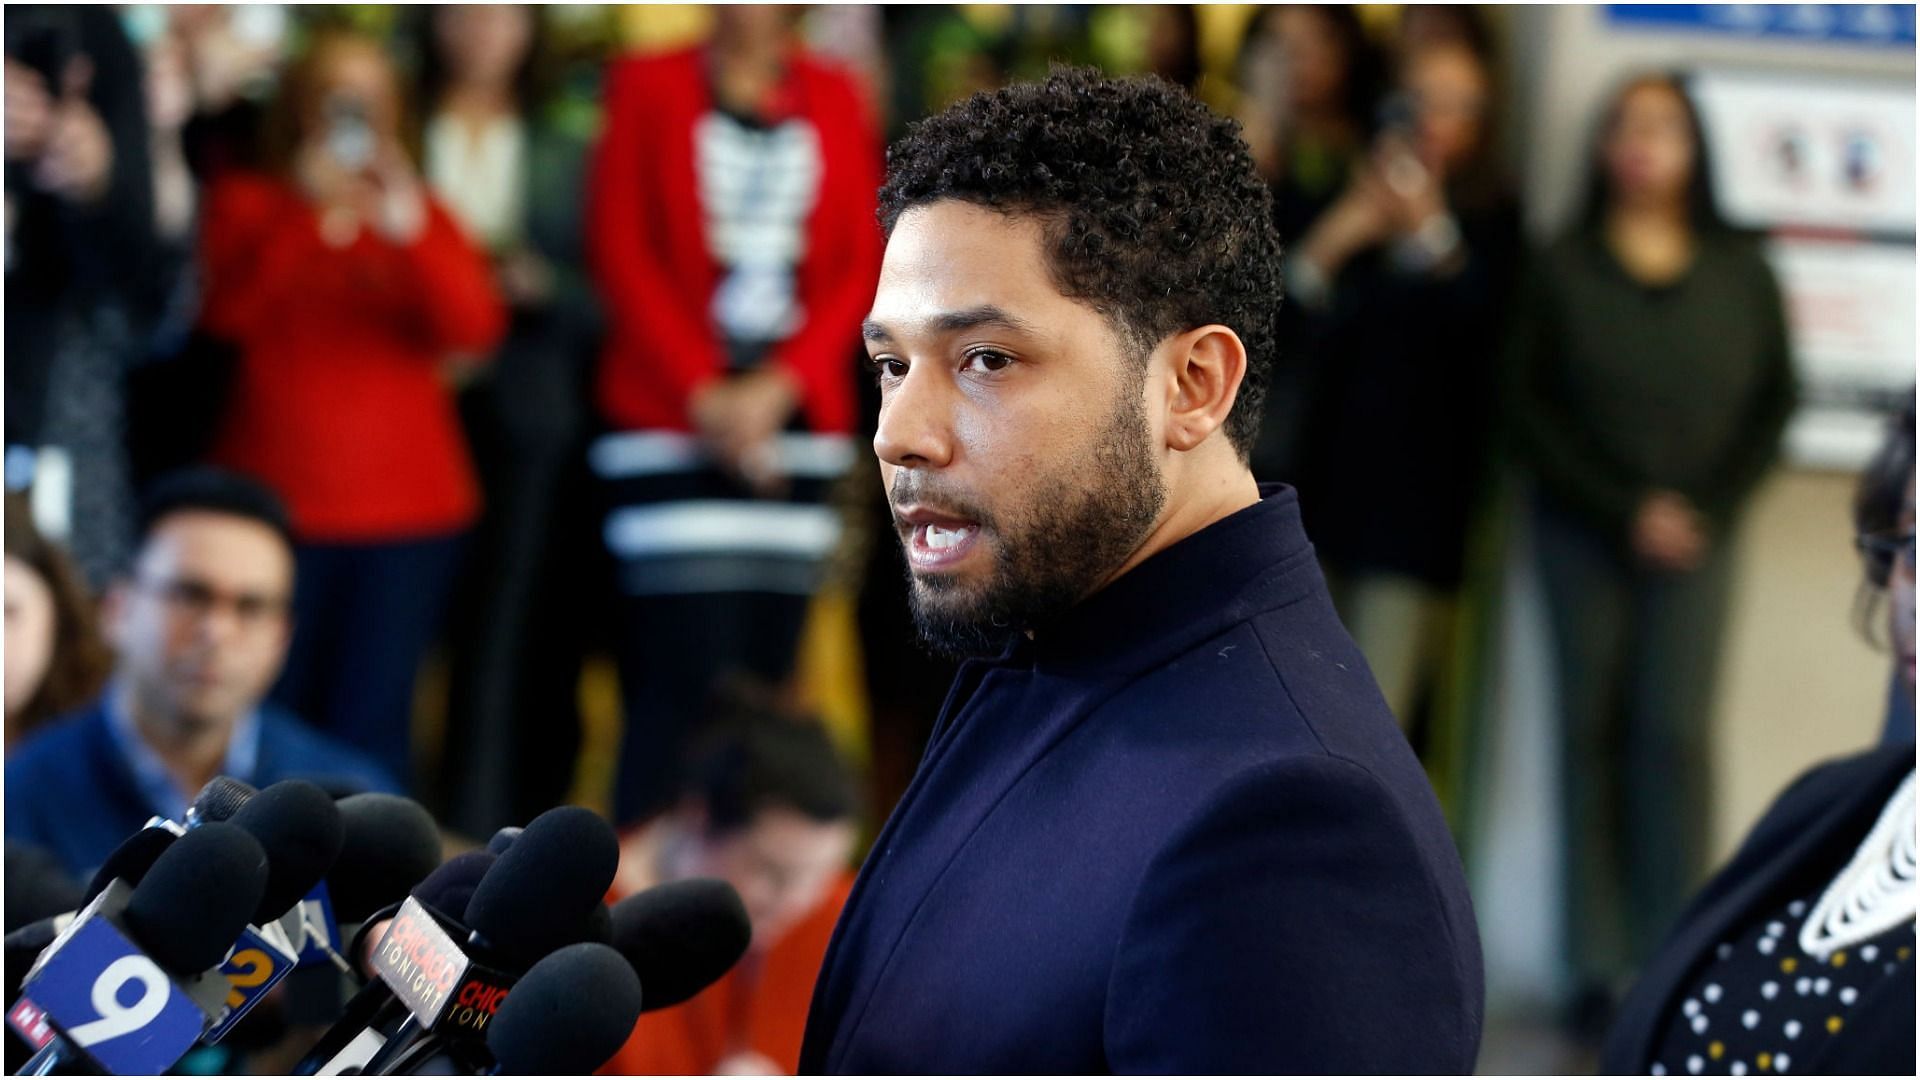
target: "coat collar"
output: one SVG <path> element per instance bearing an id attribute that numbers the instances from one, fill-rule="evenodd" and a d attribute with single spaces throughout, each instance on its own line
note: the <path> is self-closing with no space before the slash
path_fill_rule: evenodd
<path id="1" fill-rule="evenodd" d="M 1312 548 L 1303 529 L 1296 490 L 1283 484 L 1264 484 L 1258 502 L 1168 546 L 1058 618 L 1036 628 L 1031 643 L 1018 644 L 1001 662 L 1030 660 L 1036 668 L 1064 673 L 1142 670 L 1182 652 L 1255 614 L 1281 607 L 1310 593 L 1315 579 Z"/>

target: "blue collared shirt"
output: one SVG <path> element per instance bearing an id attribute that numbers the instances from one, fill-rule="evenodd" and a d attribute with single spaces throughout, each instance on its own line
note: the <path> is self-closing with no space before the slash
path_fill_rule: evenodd
<path id="1" fill-rule="evenodd" d="M 116 681 L 104 696 L 102 704 L 115 745 L 128 766 L 142 797 L 155 815 L 180 820 L 198 792 L 184 790 L 159 756 L 142 738 L 132 718 L 122 706 L 122 685 Z M 232 731 L 221 773 L 251 783 L 255 777 L 260 745 L 260 717 L 257 709 L 250 709 L 239 718 Z"/>

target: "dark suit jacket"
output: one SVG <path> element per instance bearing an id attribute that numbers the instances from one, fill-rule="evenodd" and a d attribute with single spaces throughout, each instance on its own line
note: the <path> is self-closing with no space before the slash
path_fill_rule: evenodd
<path id="1" fill-rule="evenodd" d="M 8 756 L 5 766 L 5 832 L 8 839 L 38 846 L 55 856 L 68 872 L 84 882 L 115 848 L 159 811 L 178 820 L 187 807 L 151 808 L 112 733 L 104 707 L 99 702 L 35 734 Z M 270 704 L 259 709 L 259 747 L 253 775 L 239 778 L 260 787 L 291 778 L 307 779 L 342 789 L 397 792 L 401 789 L 381 767 L 356 750 L 304 725 L 291 714 Z"/>
<path id="2" fill-rule="evenodd" d="M 1754 923 L 1811 873 L 1825 875 L 1837 869 L 1863 841 L 1901 781 L 1915 766 L 1915 746 L 1909 742 L 1822 765 L 1801 776 L 1776 800 L 1730 861 L 1696 897 L 1622 1006 L 1602 1053 L 1602 1074 L 1643 1074 L 1697 966 L 1720 943 Z M 1796 1063 L 1795 1071 L 1816 1074 L 1914 1074 L 1916 986 L 1910 974 L 1882 982 L 1848 1011 L 1844 1037 L 1835 1038 L 1813 1059 Z"/>
<path id="3" fill-rule="evenodd" d="M 919 771 L 865 863 L 817 983 L 801 1064 L 802 1072 L 1070 1073 L 1077 1072 L 1468 1072 L 1475 1063 L 1483 1002 L 1481 953 L 1460 861 L 1427 781 L 1330 604 L 1290 488 L 1269 488 L 1262 502 L 1158 554 L 997 660 L 963 665 Z"/>

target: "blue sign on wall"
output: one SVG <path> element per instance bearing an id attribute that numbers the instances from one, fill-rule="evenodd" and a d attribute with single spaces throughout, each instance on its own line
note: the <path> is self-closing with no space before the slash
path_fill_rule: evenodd
<path id="1" fill-rule="evenodd" d="M 1914 7 L 1909 5 L 1870 4 L 1856 5 L 1838 4 L 1614 4 L 1605 6 L 1610 23 L 1632 29 L 1708 32 L 1735 36 L 1829 44 L 1914 47 L 1916 40 Z"/>

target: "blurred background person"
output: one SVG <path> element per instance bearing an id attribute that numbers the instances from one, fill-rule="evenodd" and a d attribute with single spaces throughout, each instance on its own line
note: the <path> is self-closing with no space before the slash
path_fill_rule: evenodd
<path id="1" fill-rule="evenodd" d="M 10 493 L 6 498 L 4 595 L 5 605 L 5 742 L 9 748 L 52 718 L 82 706 L 99 692 L 113 661 L 100 635 L 95 601 L 67 554 L 36 531 L 25 497 Z"/>
<path id="2" fill-rule="evenodd" d="M 609 1074 L 794 1074 L 812 992 L 835 923 L 853 883 L 849 865 L 857 835 L 860 799 L 855 777 L 819 724 L 781 714 L 765 705 L 734 703 L 717 718 L 688 771 L 683 794 L 674 808 L 625 839 L 615 891 L 627 896 L 662 882 L 698 877 L 721 878 L 738 890 L 753 925 L 749 952 L 727 976 L 687 1002 L 643 1017 L 627 1045 L 602 1071 Z"/>
<path id="3" fill-rule="evenodd" d="M 880 251 L 874 212 L 881 149 L 852 77 L 811 57 L 795 40 L 793 9 L 745 5 L 714 8 L 711 40 L 699 47 L 618 61 L 609 73 L 604 134 L 595 152 L 588 203 L 590 253 L 609 324 L 598 380 L 598 407 L 611 433 L 594 444 L 590 461 L 608 492 L 604 539 L 618 566 L 618 657 L 626 723 L 614 799 L 615 821 L 632 824 L 671 798 L 688 730 L 704 709 L 716 677 L 737 671 L 779 684 L 788 679 L 811 596 L 840 537 L 839 517 L 825 502 L 831 485 L 852 464 L 858 329 L 872 296 Z"/>
<path id="4" fill-rule="evenodd" d="M 1780 291 L 1755 242 L 1731 232 L 1718 217 L 1699 119 L 1680 81 L 1669 75 L 1631 78 L 1606 105 L 1595 141 L 1584 217 L 1528 270 L 1514 313 L 1505 408 L 1518 456 L 1536 484 L 1533 539 L 1553 633 L 1562 724 L 1568 955 L 1576 981 L 1578 1022 L 1595 1034 L 1614 992 L 1648 955 L 1705 868 L 1710 803 L 1708 726 L 1731 581 L 1733 534 L 1740 512 L 1775 457 L 1796 393 Z"/>
<path id="5" fill-rule="evenodd" d="M 1247 28 L 1240 55 L 1242 133 L 1258 167 L 1272 187 L 1275 220 L 1284 250 L 1291 251 L 1348 188 L 1352 167 L 1368 155 L 1382 81 L 1379 58 L 1354 8 L 1346 5 L 1280 5 L 1261 8 Z M 1256 475 L 1263 480 L 1291 480 L 1297 460 L 1300 427 L 1305 416 L 1308 373 L 1319 361 L 1301 342 L 1309 330 L 1299 304 L 1286 304 L 1280 311 L 1279 340 L 1286 343 L 1287 361 L 1276 365 L 1259 437 L 1251 456 Z"/>
<path id="6" fill-rule="evenodd" d="M 152 815 L 177 816 L 214 775 L 229 775 L 260 787 L 290 777 L 317 779 L 348 790 L 394 791 L 395 781 L 371 758 L 311 729 L 283 710 L 262 702 L 287 653 L 295 573 L 293 544 L 285 511 L 272 493 L 252 480 L 219 470 L 198 469 L 157 480 L 141 509 L 142 539 L 134 560 L 112 586 L 103 604 L 103 621 L 117 657 L 112 679 L 100 697 L 12 749 L 5 766 L 6 838 L 42 847 L 81 880 Z"/>
<path id="7" fill-rule="evenodd" d="M 599 315 L 584 267 L 583 198 L 587 141 L 554 115 L 542 8 L 518 5 L 453 5 L 421 8 L 420 139 L 427 182 L 476 247 L 486 251 L 510 315 L 507 334 L 490 363 L 461 394 L 461 410 L 484 498 L 449 618 L 451 677 L 448 736 L 436 779 L 454 827 L 477 837 L 528 819 L 567 798 L 580 743 L 575 687 L 601 587 L 584 457 L 590 418 L 589 377 Z"/>
<path id="8" fill-rule="evenodd" d="M 1427 48 L 1446 46 L 1463 48 L 1480 57 L 1490 60 L 1494 54 L 1493 37 L 1485 16 L 1478 5 L 1462 4 L 1408 4 L 1402 6 L 1388 44 L 1396 65 L 1404 65 L 1408 58 Z"/>
<path id="9" fill-rule="evenodd" d="M 238 169 L 258 168 L 264 107 L 276 83 L 289 22 L 282 6 L 263 5 L 134 5 L 122 9 L 122 20 L 139 49 L 144 69 L 154 196 L 156 270 L 143 285 L 154 314 L 141 363 L 128 378 L 127 438 L 136 490 L 163 474 L 203 459 L 211 449 L 233 378 L 235 355 L 231 344 L 209 337 L 198 324 L 203 291 L 198 254 L 205 189 L 213 179 Z"/>
<path id="10" fill-rule="evenodd" d="M 300 546 L 294 641 L 275 698 L 319 727 L 371 754 L 394 776 L 411 777 L 410 738 L 414 675 L 437 630 L 458 564 L 462 537 L 478 515 L 479 495 L 454 399 L 454 388 L 499 340 L 506 318 L 488 264 L 419 177 L 400 139 L 406 127 L 402 97 L 390 60 L 378 42 L 348 32 L 322 29 L 286 74 L 270 130 L 272 172 L 222 175 L 208 192 L 203 231 L 204 326 L 238 349 L 238 365 L 213 455 L 214 460 L 260 477 L 285 495 Z"/>
<path id="11" fill-rule="evenodd" d="M 142 285 L 153 269 L 154 201 L 140 63 L 114 9 L 105 6 L 15 5 L 5 18 L 5 429 L 9 490 L 38 482 L 43 528 L 66 544 L 92 585 L 101 586 L 123 561 L 132 541 L 133 491 L 125 442 L 125 379 L 141 352 L 148 314 Z"/>
<path id="12" fill-rule="evenodd" d="M 1148 71 L 1198 96 L 1202 96 L 1202 81 L 1205 73 L 1200 51 L 1199 20 L 1191 4 L 1156 4 L 1148 7 L 1145 17 L 1146 31 L 1146 67 Z"/>
<path id="13" fill-rule="evenodd" d="M 1365 159 L 1354 164 L 1340 199 L 1317 219 L 1287 258 L 1287 286 L 1308 340 L 1292 345 L 1313 358 L 1297 474 L 1305 520 L 1328 574 L 1336 605 L 1401 724 L 1412 728 L 1418 708 L 1450 656 L 1451 602 L 1461 583 L 1467 532 L 1487 474 L 1495 354 L 1520 243 L 1519 210 L 1492 155 L 1491 58 L 1452 43 L 1416 47 L 1403 61 L 1398 90 L 1383 110 L 1382 129 Z"/>
<path id="14" fill-rule="evenodd" d="M 1915 1069 L 1915 846 L 1914 746 L 1910 740 L 1817 766 L 1784 790 L 1728 863 L 1693 901 L 1642 975 L 1609 1037 L 1600 1072 L 1616 1074 L 1911 1074 Z M 1915 690 L 1915 413 L 1911 404 L 1888 424 L 1885 442 L 1860 479 L 1853 519 L 1868 593 L 1885 604 L 1884 628 L 1905 694 Z"/>

